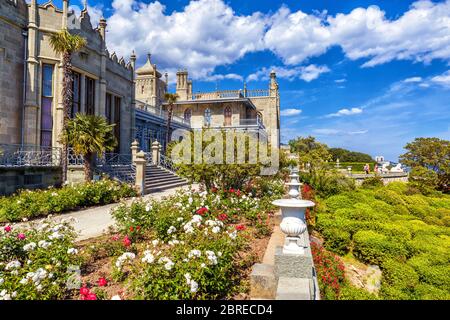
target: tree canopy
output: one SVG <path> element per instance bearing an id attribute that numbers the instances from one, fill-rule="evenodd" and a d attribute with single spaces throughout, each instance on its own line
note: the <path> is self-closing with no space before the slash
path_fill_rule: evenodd
<path id="1" fill-rule="evenodd" d="M 342 162 L 374 162 L 374 159 L 368 154 L 360 152 L 352 151 L 342 148 L 331 148 L 328 150 L 332 157 L 332 160 L 335 161 L 338 159 Z"/>
<path id="2" fill-rule="evenodd" d="M 299 137 L 293 140 L 290 140 L 289 143 L 291 150 L 291 152 L 299 154 L 299 162 L 304 165 L 309 163 L 312 168 L 320 166 L 325 162 L 330 161 L 332 157 L 328 150 L 328 146 L 315 140 L 315 137 L 310 136 L 306 137 Z"/>
<path id="3" fill-rule="evenodd" d="M 438 189 L 446 189 L 448 190 L 450 182 L 450 141 L 432 137 L 434 138 L 417 138 L 412 142 L 408 143 L 404 148 L 408 151 L 399 157 L 400 160 L 403 164 L 412 168 L 422 167 L 428 170 L 430 170 L 436 173 L 438 177 Z"/>

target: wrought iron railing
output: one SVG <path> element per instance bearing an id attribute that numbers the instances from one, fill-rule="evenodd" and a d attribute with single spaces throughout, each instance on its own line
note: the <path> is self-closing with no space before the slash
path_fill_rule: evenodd
<path id="1" fill-rule="evenodd" d="M 176 169 L 175 165 L 170 157 L 165 156 L 162 154 L 160 154 L 159 165 L 164 168 L 175 173 Z"/>
<path id="2" fill-rule="evenodd" d="M 247 90 L 245 96 L 248 97 L 263 97 L 270 96 L 270 93 L 268 89 L 254 89 L 250 90 Z"/>
<path id="3" fill-rule="evenodd" d="M 68 165 L 83 165 L 84 163 L 84 161 L 83 156 L 74 152 L 73 148 L 69 147 L 68 149 L 68 153 L 67 160 Z"/>
<path id="4" fill-rule="evenodd" d="M 132 161 L 132 154 L 105 153 L 102 157 L 98 157 L 96 161 L 96 172 L 104 174 L 124 182 L 133 183 L 135 182 L 135 178 L 136 172 L 135 167 Z"/>
<path id="5" fill-rule="evenodd" d="M 145 160 L 146 160 L 148 164 L 152 164 L 153 162 L 152 152 L 147 152 L 143 153 L 145 154 Z"/>
<path id="6" fill-rule="evenodd" d="M 34 166 L 39 167 L 46 167 L 59 166 L 61 163 L 61 149 L 56 147 L 47 147 L 31 145 L 3 144 L 0 144 L 0 167 L 30 167 Z"/>

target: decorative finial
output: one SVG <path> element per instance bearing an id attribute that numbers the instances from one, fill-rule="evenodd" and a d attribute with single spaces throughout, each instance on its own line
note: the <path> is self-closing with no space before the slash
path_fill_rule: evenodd
<path id="1" fill-rule="evenodd" d="M 84 9 L 82 10 L 87 10 L 88 7 L 87 0 L 85 0 L 83 1 Z"/>
<path id="2" fill-rule="evenodd" d="M 149 61 L 151 61 L 151 53 L 149 53 L 147 54 L 148 60 Z"/>

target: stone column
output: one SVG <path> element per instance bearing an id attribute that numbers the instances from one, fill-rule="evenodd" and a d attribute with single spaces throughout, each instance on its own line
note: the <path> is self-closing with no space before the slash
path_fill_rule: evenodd
<path id="1" fill-rule="evenodd" d="M 136 158 L 134 161 L 135 166 L 136 170 L 135 181 L 135 185 L 138 189 L 142 196 L 145 192 L 145 178 L 146 162 L 145 155 L 143 151 L 141 151 L 136 154 Z"/>
<path id="2" fill-rule="evenodd" d="M 139 148 L 139 142 L 136 140 L 134 140 L 131 145 L 132 161 L 134 163 L 136 159 L 136 156 L 138 152 Z"/>
<path id="3" fill-rule="evenodd" d="M 161 147 L 159 142 L 157 141 L 156 141 L 152 143 L 152 161 L 153 165 L 158 165 L 160 161 L 160 157 Z"/>

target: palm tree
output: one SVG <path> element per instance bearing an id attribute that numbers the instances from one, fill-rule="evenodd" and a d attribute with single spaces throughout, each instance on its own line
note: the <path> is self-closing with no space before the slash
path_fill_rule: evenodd
<path id="1" fill-rule="evenodd" d="M 69 117 L 69 112 L 73 98 L 72 85 L 73 81 L 71 59 L 73 53 L 80 50 L 88 44 L 85 38 L 78 35 L 71 34 L 66 28 L 50 36 L 50 44 L 55 52 L 62 55 L 63 79 L 62 93 L 63 101 L 63 130 L 66 128 Z M 62 166 L 63 182 L 67 181 L 67 144 L 63 143 L 62 154 L 62 160 L 61 162 Z"/>
<path id="2" fill-rule="evenodd" d="M 95 154 L 101 154 L 107 151 L 112 151 L 118 143 L 113 132 L 114 124 L 109 125 L 105 117 L 94 115 L 89 115 L 77 113 L 74 119 L 70 119 L 67 123 L 67 126 L 63 132 L 62 137 L 63 142 L 72 146 L 75 153 L 83 156 L 85 179 L 88 182 L 92 180 L 93 174 L 92 166 Z"/>
<path id="3" fill-rule="evenodd" d="M 177 94 L 165 93 L 165 99 L 168 103 L 168 107 L 167 112 L 168 112 L 167 121 L 166 143 L 166 148 L 167 148 L 169 141 L 170 134 L 170 130 L 173 112 L 173 104 L 177 102 L 178 96 Z"/>

